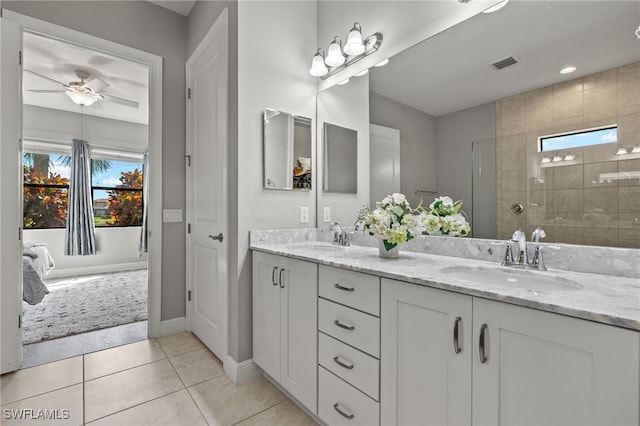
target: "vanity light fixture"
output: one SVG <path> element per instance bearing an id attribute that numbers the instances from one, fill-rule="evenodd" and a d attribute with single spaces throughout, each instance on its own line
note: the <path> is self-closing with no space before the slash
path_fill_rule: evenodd
<path id="1" fill-rule="evenodd" d="M 483 11 L 482 13 L 486 13 L 486 14 L 495 12 L 503 8 L 509 1 L 510 0 L 503 0 L 503 1 Z"/>
<path id="2" fill-rule="evenodd" d="M 628 152 L 627 148 L 623 147 L 618 147 L 614 152 L 615 155 L 624 155 L 628 154 Z"/>
<path id="3" fill-rule="evenodd" d="M 365 46 L 363 42 L 361 31 L 361 26 L 357 21 L 353 27 L 350 31 L 348 35 L 347 43 L 344 47 L 344 51 L 347 55 L 351 56 L 355 56 L 359 55 L 365 51 Z"/>
<path id="4" fill-rule="evenodd" d="M 563 74 L 568 74 L 573 72 L 576 71 L 577 68 L 574 66 L 568 66 L 560 70 L 560 73 Z"/>
<path id="5" fill-rule="evenodd" d="M 558 162 L 563 161 L 564 158 L 562 156 L 558 155 L 554 155 L 552 159 L 552 162 Z"/>
<path id="6" fill-rule="evenodd" d="M 630 153 L 635 154 L 640 153 L 640 145 L 636 145 L 638 146 L 633 146 Z"/>
<path id="7" fill-rule="evenodd" d="M 320 48 L 313 57 L 311 67 L 309 72 L 312 76 L 319 77 L 323 80 L 333 75 L 365 57 L 377 51 L 381 46 L 383 39 L 382 34 L 377 32 L 363 40 L 362 37 L 361 26 L 357 21 L 348 34 L 347 42 L 343 50 L 341 38 L 336 35 L 327 49 L 326 56 L 323 49 Z"/>
<path id="8" fill-rule="evenodd" d="M 552 162 L 552 157 L 543 157 L 540 162 L 543 164 Z"/>
<path id="9" fill-rule="evenodd" d="M 330 44 L 328 48 L 327 55 L 325 59 L 325 63 L 330 67 L 336 67 L 346 62 L 346 58 L 343 53 L 342 48 L 342 44 L 341 40 L 339 36 L 335 36 L 333 41 Z"/>
<path id="10" fill-rule="evenodd" d="M 569 153 L 565 155 L 563 159 L 565 161 L 572 161 L 576 159 L 577 159 L 578 155 L 577 154 L 573 154 Z"/>

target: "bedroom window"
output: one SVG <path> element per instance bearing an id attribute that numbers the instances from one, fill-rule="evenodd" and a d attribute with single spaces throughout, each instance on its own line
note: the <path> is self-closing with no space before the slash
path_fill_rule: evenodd
<path id="1" fill-rule="evenodd" d="M 69 165 L 70 161 L 69 155 L 54 153 L 39 152 L 25 152 L 23 162 L 24 181 L 23 190 L 23 207 L 24 229 L 39 229 L 62 228 L 66 226 L 70 169 Z M 92 192 L 95 227 L 115 227 L 138 226 L 142 225 L 143 203 L 143 167 L 140 161 L 113 160 L 102 156 L 92 159 Z"/>

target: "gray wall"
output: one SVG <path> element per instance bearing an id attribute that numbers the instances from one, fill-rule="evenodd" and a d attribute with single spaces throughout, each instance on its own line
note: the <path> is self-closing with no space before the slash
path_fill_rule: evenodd
<path id="1" fill-rule="evenodd" d="M 187 18 L 145 1 L 3 1 L 1 7 L 29 16 L 151 53 L 163 57 L 163 121 L 162 125 L 163 145 L 163 208 L 185 209 L 185 166 L 184 158 L 185 146 L 185 72 L 187 37 Z M 169 223 L 163 225 L 161 319 L 165 320 L 185 316 L 185 237 L 183 224 Z"/>
<path id="2" fill-rule="evenodd" d="M 400 130 L 400 156 L 401 192 L 405 194 L 412 206 L 418 206 L 421 196 L 426 204 L 431 203 L 433 196 L 429 194 L 414 194 L 414 189 L 427 190 L 434 190 L 438 187 L 437 162 L 436 120 L 433 116 L 373 92 L 369 92 L 370 123 Z"/>
<path id="3" fill-rule="evenodd" d="M 471 152 L 472 142 L 496 137 L 496 111 L 495 102 L 485 104 L 438 117 L 436 121 L 436 137 L 438 142 L 437 159 L 438 189 L 439 195 L 447 195 L 456 200 L 464 200 L 463 210 L 468 214 L 471 223 L 472 207 L 472 163 Z"/>

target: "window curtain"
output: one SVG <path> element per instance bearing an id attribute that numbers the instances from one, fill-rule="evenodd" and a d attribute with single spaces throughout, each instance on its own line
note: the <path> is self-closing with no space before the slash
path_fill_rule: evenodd
<path id="1" fill-rule="evenodd" d="M 145 253 L 149 250 L 147 249 L 148 223 L 148 216 L 149 194 L 149 155 L 148 151 L 145 151 L 143 159 L 143 208 L 142 225 L 140 233 L 139 249 L 139 253 Z"/>
<path id="2" fill-rule="evenodd" d="M 85 140 L 74 139 L 72 145 L 68 211 L 65 236 L 65 255 L 92 255 L 96 254 L 94 222 L 92 200 L 91 177 L 91 162 L 90 147 Z"/>

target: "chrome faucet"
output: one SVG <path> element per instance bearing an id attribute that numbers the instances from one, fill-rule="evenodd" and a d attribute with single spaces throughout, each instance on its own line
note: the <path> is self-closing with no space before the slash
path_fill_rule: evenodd
<path id="1" fill-rule="evenodd" d="M 532 261 L 529 263 L 528 256 L 526 236 L 522 229 L 517 229 L 513 234 L 511 240 L 504 242 L 494 244 L 504 244 L 506 248 L 504 259 L 501 264 L 505 266 L 543 271 L 547 271 L 542 254 L 543 245 L 536 245 Z M 532 233 L 532 242 L 538 243 L 540 238 L 546 237 L 544 230 L 537 226 Z M 517 256 L 514 257 L 510 241 L 518 243 L 518 248 Z M 545 246 L 552 249 L 560 249 L 560 247 L 552 246 Z"/>
<path id="2" fill-rule="evenodd" d="M 328 230 L 334 233 L 333 243 L 337 245 L 346 246 L 350 246 L 350 237 L 349 233 L 345 230 L 344 231 L 338 222 L 334 222 L 329 225 Z"/>

